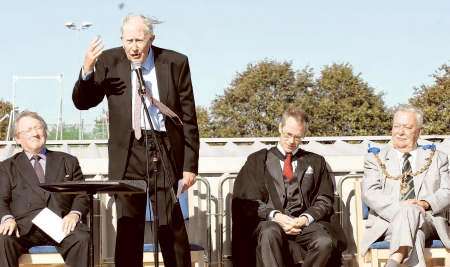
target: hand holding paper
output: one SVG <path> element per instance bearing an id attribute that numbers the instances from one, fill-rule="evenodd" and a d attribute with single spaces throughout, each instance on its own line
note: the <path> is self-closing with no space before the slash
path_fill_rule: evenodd
<path id="1" fill-rule="evenodd" d="M 60 243 L 68 235 L 63 232 L 63 219 L 56 214 L 48 208 L 44 208 L 41 212 L 36 215 L 36 217 L 31 221 L 44 232 L 57 242 Z"/>

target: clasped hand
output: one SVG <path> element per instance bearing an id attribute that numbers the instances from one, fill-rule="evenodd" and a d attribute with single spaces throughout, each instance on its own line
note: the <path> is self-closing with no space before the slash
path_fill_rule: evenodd
<path id="1" fill-rule="evenodd" d="M 284 232 L 289 235 L 297 235 L 301 232 L 303 227 L 306 226 L 307 222 L 307 218 L 305 216 L 295 217 L 291 217 L 287 215 L 280 213 L 276 213 L 274 217 L 273 221 L 280 225 Z"/>
<path id="2" fill-rule="evenodd" d="M 415 205 L 419 207 L 421 212 L 424 213 L 430 208 L 430 204 L 427 202 L 423 200 L 409 199 L 408 200 L 404 200 L 404 203 L 412 205 Z"/>

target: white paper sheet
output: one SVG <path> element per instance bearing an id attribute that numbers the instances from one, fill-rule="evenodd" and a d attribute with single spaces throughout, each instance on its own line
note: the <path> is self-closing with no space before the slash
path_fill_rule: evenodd
<path id="1" fill-rule="evenodd" d="M 57 242 L 60 243 L 66 236 L 63 231 L 63 219 L 56 214 L 48 208 L 45 208 L 33 218 L 32 222 L 44 232 Z"/>

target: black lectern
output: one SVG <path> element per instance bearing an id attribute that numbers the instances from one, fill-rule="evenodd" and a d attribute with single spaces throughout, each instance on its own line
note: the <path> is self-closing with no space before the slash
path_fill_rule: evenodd
<path id="1" fill-rule="evenodd" d="M 39 186 L 50 192 L 56 192 L 66 194 L 87 194 L 89 197 L 89 214 L 90 236 L 90 248 L 89 250 L 90 266 L 94 267 L 94 256 L 93 233 L 93 195 L 99 193 L 120 193 L 125 194 L 142 193 L 146 192 L 147 183 L 143 180 L 119 180 L 115 181 L 78 181 L 80 182 L 71 181 L 60 183 L 44 183 Z"/>

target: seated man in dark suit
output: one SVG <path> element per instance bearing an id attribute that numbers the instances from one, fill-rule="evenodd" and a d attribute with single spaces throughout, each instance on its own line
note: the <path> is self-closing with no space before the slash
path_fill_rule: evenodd
<path id="1" fill-rule="evenodd" d="M 44 120 L 35 112 L 23 111 L 17 118 L 15 122 L 15 141 L 22 146 L 23 151 L 0 163 L 0 267 L 18 266 L 18 259 L 21 254 L 27 253 L 28 248 L 38 245 L 54 245 L 62 256 L 69 267 L 88 267 L 89 230 L 87 226 L 81 223 L 81 218 L 88 212 L 88 200 L 86 196 L 80 195 L 65 195 L 47 192 L 39 187 L 39 183 L 50 182 L 58 182 L 82 180 L 83 176 L 76 158 L 66 153 L 51 151 L 45 148 L 47 136 L 47 126 Z M 63 218 L 63 231 L 68 234 L 59 244 L 32 223 L 33 218 L 46 207 Z"/>
<path id="2" fill-rule="evenodd" d="M 305 112 L 292 106 L 284 112 L 279 126 L 280 138 L 278 145 L 269 149 L 263 149 L 250 155 L 239 173 L 234 186 L 232 208 L 233 230 L 232 245 L 234 266 L 263 266 L 270 267 L 294 265 L 293 255 L 300 255 L 299 250 L 303 251 L 303 266 L 339 266 L 340 255 L 337 249 L 337 240 L 329 222 L 330 217 L 333 212 L 333 185 L 323 157 L 301 149 L 299 145 L 306 132 L 308 119 Z"/>

